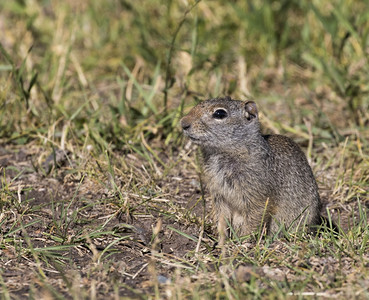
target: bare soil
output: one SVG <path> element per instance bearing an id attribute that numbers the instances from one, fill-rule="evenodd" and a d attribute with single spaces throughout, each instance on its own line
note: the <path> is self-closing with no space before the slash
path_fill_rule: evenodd
<path id="1" fill-rule="evenodd" d="M 216 234 L 211 224 L 209 200 L 206 196 L 206 208 L 202 200 L 199 178 L 194 168 L 189 167 L 186 161 L 179 162 L 166 176 L 153 181 L 151 190 L 138 185 L 140 175 L 116 177 L 117 191 L 112 188 L 107 175 L 104 183 L 91 173 L 79 172 L 72 160 L 73 155 L 67 154 L 58 159 L 46 156 L 40 161 L 40 149 L 34 146 L 1 145 L 0 150 L 0 165 L 3 171 L 2 178 L 3 192 L 2 213 L 0 223 L 3 239 L 13 239 L 16 243 L 8 242 L 9 247 L 0 250 L 0 263 L 3 279 L 10 295 L 16 298 L 24 298 L 33 295 L 50 295 L 50 287 L 66 297 L 72 297 L 69 290 L 73 289 L 77 295 L 80 288 L 101 298 L 118 294 L 114 289 L 114 282 L 119 282 L 118 296 L 141 297 L 148 293 L 154 293 L 155 284 L 164 285 L 181 276 L 175 270 L 179 269 L 193 276 L 192 265 L 196 250 L 216 258 L 221 254 L 216 243 Z M 330 256 L 323 256 L 316 261 L 293 258 L 295 264 L 317 269 L 333 287 L 339 269 L 341 273 L 350 273 L 350 264 L 355 262 L 352 257 L 346 257 L 340 262 Z M 252 274 L 283 281 L 285 276 L 297 279 L 295 274 L 271 260 L 262 267 L 241 264 L 234 276 L 242 281 L 248 281 Z M 357 211 L 355 202 L 343 205 L 329 200 L 329 191 L 322 191 L 322 197 L 333 213 L 334 218 L 340 217 L 340 224 L 345 230 L 349 228 L 353 210 Z M 276 241 L 269 246 L 282 255 L 288 252 L 285 243 Z M 209 274 L 220 267 L 204 259 L 202 268 L 208 269 Z M 201 245 L 197 245 L 204 215 L 206 219 Z M 256 241 L 251 241 L 244 244 L 246 251 L 252 251 Z M 141 165 L 140 159 L 129 154 L 133 165 Z M 69 246 L 65 248 L 41 250 L 46 247 Z M 51 173 L 45 174 L 47 163 L 51 164 Z M 226 273 L 233 274 L 227 268 Z"/>
<path id="2" fill-rule="evenodd" d="M 159 221 L 161 225 L 155 250 L 166 256 L 185 260 L 188 252 L 196 249 L 196 242 L 168 229 L 168 225 L 195 238 L 199 235 L 199 226 L 197 216 L 202 210 L 198 204 L 192 211 L 195 219 L 192 223 L 181 223 L 179 216 L 176 221 L 172 214 L 179 208 L 183 214 L 188 214 L 189 205 L 194 204 L 199 197 L 200 189 L 190 182 L 196 182 L 196 174 L 180 174 L 183 178 L 169 175 L 166 179 L 158 182 L 162 189 L 173 193 L 166 199 L 157 199 L 149 197 L 145 202 L 153 202 L 148 205 L 144 203 L 131 211 L 121 211 L 115 200 L 119 197 L 87 176 L 74 172 L 67 161 L 62 162 L 51 175 L 45 175 L 43 171 L 34 169 L 38 159 L 38 150 L 34 147 L 2 146 L 0 150 L 0 165 L 3 171 L 3 186 L 6 181 L 9 185 L 9 201 L 2 204 L 4 213 L 1 217 L 1 231 L 3 236 L 8 235 L 19 241 L 18 248 L 1 250 L 0 264 L 3 270 L 3 277 L 10 293 L 21 298 L 29 296 L 32 289 L 42 288 L 42 283 L 36 274 L 41 265 L 48 280 L 57 290 L 63 292 L 67 281 L 60 273 L 73 278 L 77 272 L 88 287 L 92 280 L 98 285 L 96 289 L 101 296 L 112 291 L 112 287 L 105 285 L 102 276 L 115 277 L 128 286 L 120 295 L 138 295 L 152 289 L 152 277 L 147 267 L 151 262 L 151 256 L 153 240 L 153 229 Z M 45 261 L 34 261 L 31 254 L 27 255 L 19 249 L 30 247 L 39 248 L 68 244 L 77 245 L 66 251 L 54 251 L 62 257 Z M 96 230 L 110 219 L 104 230 L 113 232 L 115 236 L 130 236 L 115 244 L 108 252 L 107 248 L 113 239 L 109 236 L 86 240 L 84 233 Z M 156 269 L 159 280 L 169 280 L 175 265 L 157 264 Z M 106 251 L 108 270 L 94 270 L 97 258 L 102 251 Z M 139 195 L 133 195 L 129 201 L 141 201 Z M 23 228 L 15 233 L 10 233 L 21 224 Z M 67 260 L 67 264 L 59 264 L 58 259 Z M 77 217 L 71 217 L 77 211 Z M 51 237 L 58 237 L 57 242 Z"/>

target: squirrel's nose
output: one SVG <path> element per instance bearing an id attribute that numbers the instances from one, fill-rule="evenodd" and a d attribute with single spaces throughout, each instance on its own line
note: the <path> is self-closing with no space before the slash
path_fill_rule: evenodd
<path id="1" fill-rule="evenodd" d="M 191 127 L 191 123 L 185 118 L 182 118 L 180 122 L 183 129 L 183 130 L 187 130 Z"/>

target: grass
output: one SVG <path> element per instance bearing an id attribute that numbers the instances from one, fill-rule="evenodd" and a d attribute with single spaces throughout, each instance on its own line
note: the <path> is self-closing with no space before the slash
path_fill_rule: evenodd
<path id="1" fill-rule="evenodd" d="M 5 1 L 0 4 L 0 150 L 0 294 L 3 299 L 37 298 L 74 299 L 128 298 L 209 299 L 329 297 L 327 298 L 368 298 L 368 244 L 369 234 L 367 212 L 369 200 L 369 100 L 368 55 L 369 11 L 364 3 L 357 1 L 230 1 L 104 1 L 90 0 L 83 3 L 43 1 Z M 225 95 L 240 99 L 253 98 L 259 104 L 264 131 L 285 134 L 293 138 L 306 152 L 317 179 L 322 199 L 327 206 L 327 214 L 343 229 L 339 237 L 326 230 L 316 236 L 288 233 L 282 239 L 233 237 L 222 248 L 216 245 L 217 236 L 210 214 L 211 202 L 201 180 L 197 151 L 182 136 L 178 124 L 181 116 L 199 100 Z"/>

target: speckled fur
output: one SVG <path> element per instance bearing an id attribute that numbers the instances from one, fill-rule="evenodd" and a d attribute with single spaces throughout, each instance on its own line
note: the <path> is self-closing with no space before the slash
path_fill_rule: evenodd
<path id="1" fill-rule="evenodd" d="M 264 225 L 268 234 L 275 234 L 282 223 L 286 228 L 296 228 L 300 224 L 313 225 L 319 224 L 321 204 L 317 185 L 311 169 L 304 154 L 296 143 L 287 137 L 279 135 L 262 135 L 256 105 L 253 101 L 245 102 L 228 98 L 209 99 L 194 107 L 181 121 L 184 133 L 196 144 L 200 145 L 204 160 L 204 172 L 207 185 L 214 201 L 215 215 L 216 221 L 220 223 L 220 218 L 227 218 L 238 233 L 244 235 L 249 234 Z M 223 119 L 215 119 L 212 114 L 218 109 L 227 110 L 228 116 Z"/>

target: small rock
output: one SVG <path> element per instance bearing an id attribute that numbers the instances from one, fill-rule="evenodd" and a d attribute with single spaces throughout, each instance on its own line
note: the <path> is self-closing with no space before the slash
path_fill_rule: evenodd
<path id="1" fill-rule="evenodd" d="M 264 276 L 264 272 L 262 268 L 256 266 L 250 265 L 241 265 L 239 266 L 238 266 L 233 275 L 236 281 L 241 282 L 248 282 L 251 280 L 252 276 L 257 277 L 259 277 Z"/>
<path id="2" fill-rule="evenodd" d="M 157 278 L 159 284 L 170 284 L 171 282 L 170 278 L 165 277 L 167 276 L 162 275 L 158 275 Z"/>

